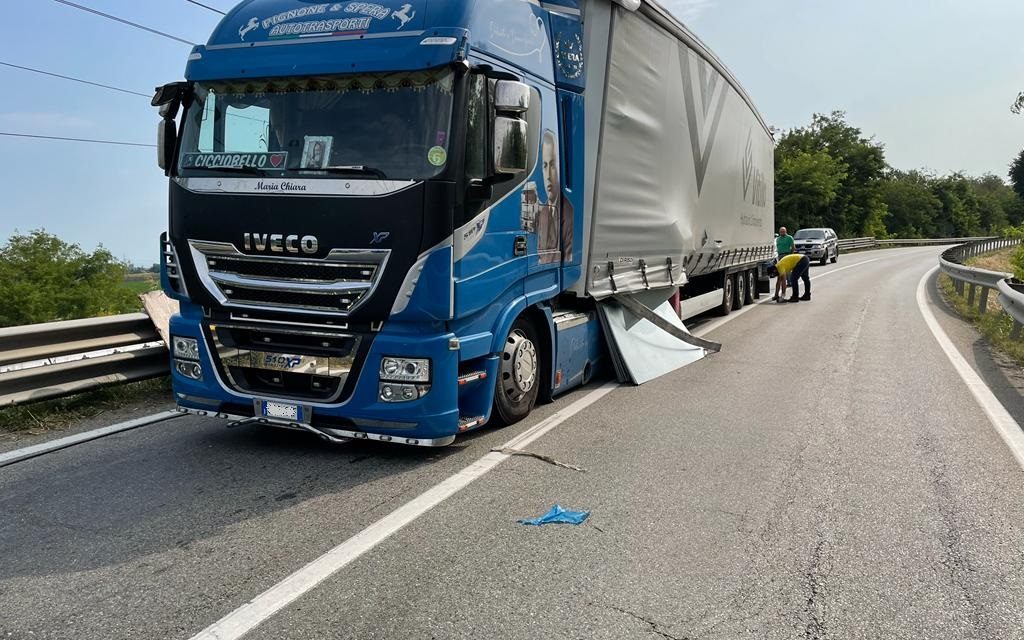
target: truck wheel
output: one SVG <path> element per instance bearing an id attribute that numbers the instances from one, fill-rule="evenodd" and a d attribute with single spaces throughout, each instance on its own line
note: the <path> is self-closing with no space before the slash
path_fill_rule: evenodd
<path id="1" fill-rule="evenodd" d="M 828 261 L 829 257 L 829 253 L 827 249 L 826 249 L 825 253 L 819 261 L 819 265 L 822 266 L 826 265 Z"/>
<path id="2" fill-rule="evenodd" d="M 520 317 L 516 321 L 509 333 L 502 352 L 498 378 L 495 388 L 492 417 L 492 422 L 500 426 L 506 426 L 518 422 L 528 416 L 536 402 L 541 382 L 540 375 L 542 369 L 535 330 L 527 319 Z"/>
<path id="3" fill-rule="evenodd" d="M 745 290 L 746 286 L 745 279 L 742 273 L 736 273 L 730 276 L 734 281 L 733 289 L 735 298 L 733 305 L 733 309 L 738 310 L 744 306 L 745 300 Z"/>
<path id="4" fill-rule="evenodd" d="M 835 252 L 832 257 L 831 261 L 833 264 L 837 262 L 839 251 L 838 247 L 836 247 Z"/>
<path id="5" fill-rule="evenodd" d="M 729 314 L 733 308 L 734 296 L 734 279 L 729 275 L 724 275 L 722 291 L 723 299 L 722 303 L 717 310 L 718 315 L 725 316 Z"/>
<path id="6" fill-rule="evenodd" d="M 738 275 L 744 281 L 744 300 L 745 304 L 753 304 L 756 298 L 758 297 L 756 289 L 756 274 L 754 270 L 748 270 Z"/>

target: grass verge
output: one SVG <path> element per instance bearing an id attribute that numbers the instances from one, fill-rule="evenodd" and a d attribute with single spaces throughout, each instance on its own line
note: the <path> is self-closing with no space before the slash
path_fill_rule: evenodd
<path id="1" fill-rule="evenodd" d="M 992 271 L 1012 273 L 1014 269 L 1011 260 L 1019 248 L 1015 246 L 997 251 L 986 253 L 967 260 L 967 266 L 975 267 Z"/>
<path id="2" fill-rule="evenodd" d="M 40 435 L 47 432 L 65 429 L 74 424 L 134 404 L 138 404 L 157 396 L 164 400 L 169 400 L 171 396 L 170 377 L 165 377 L 139 382 L 109 386 L 81 394 L 58 399 L 4 408 L 0 409 L 0 433 L 26 433 L 30 435 Z"/>
<path id="3" fill-rule="evenodd" d="M 939 287 L 943 297 L 950 306 L 954 308 L 961 317 L 972 323 L 979 332 L 988 339 L 991 344 L 1011 358 L 1019 365 L 1024 365 L 1024 341 L 1011 339 L 1010 336 L 1013 326 L 1012 318 L 1003 311 L 996 301 L 996 292 L 990 292 L 988 302 L 989 313 L 982 315 L 977 307 L 968 305 L 966 296 L 962 297 L 957 294 L 952 279 L 943 273 L 939 275 Z"/>

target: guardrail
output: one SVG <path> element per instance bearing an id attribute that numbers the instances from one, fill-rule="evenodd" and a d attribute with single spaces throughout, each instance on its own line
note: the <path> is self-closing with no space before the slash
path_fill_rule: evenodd
<path id="1" fill-rule="evenodd" d="M 877 239 L 873 237 L 854 238 L 838 240 L 837 244 L 840 251 L 848 251 L 897 246 L 929 246 L 953 244 L 960 244 L 970 242 L 996 239 L 996 237 L 980 237 L 943 238 L 935 239 Z"/>
<path id="2" fill-rule="evenodd" d="M 19 403 L 55 398 L 85 391 L 109 384 L 136 381 L 166 375 L 169 369 L 167 350 L 149 317 L 144 312 L 100 318 L 57 322 L 0 329 L 0 407 Z"/>
<path id="3" fill-rule="evenodd" d="M 967 266 L 965 262 L 970 258 L 989 252 L 1020 245 L 1021 239 L 983 239 L 947 249 L 939 258 L 940 269 L 953 280 L 955 291 L 962 296 L 966 293 L 968 306 L 977 306 L 980 314 L 987 314 L 989 294 L 993 290 L 998 291 L 998 303 L 1015 323 L 1010 337 L 1016 339 L 1020 338 L 1024 321 L 1024 284 L 1014 280 L 1012 274 Z"/>

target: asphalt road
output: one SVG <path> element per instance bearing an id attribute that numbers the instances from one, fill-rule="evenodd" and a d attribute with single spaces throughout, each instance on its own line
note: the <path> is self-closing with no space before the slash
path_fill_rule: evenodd
<path id="1" fill-rule="evenodd" d="M 245 638 L 843 638 L 1024 638 L 1024 475 L 926 326 L 914 298 L 919 280 L 937 261 L 938 249 L 924 248 L 842 255 L 839 264 L 814 268 L 813 302 L 796 305 L 760 304 L 708 334 L 725 345 L 721 353 L 641 387 L 616 389 L 534 442 L 529 449 L 587 469 L 583 474 L 529 458 L 512 458 L 394 534 L 251 631 Z M 246 428 L 227 430 L 215 420 L 184 418 L 74 447 L 0 470 L 0 638 L 190 638 L 297 570 L 540 421 L 588 394 L 585 389 L 538 410 L 525 425 L 476 433 L 443 450 L 428 450 L 359 443 L 331 447 L 303 434 Z M 1019 422 L 1024 414 L 1020 394 L 967 328 L 935 304 L 938 321 Z M 593 512 L 583 526 L 526 527 L 516 520 L 541 514 L 554 504 Z"/>

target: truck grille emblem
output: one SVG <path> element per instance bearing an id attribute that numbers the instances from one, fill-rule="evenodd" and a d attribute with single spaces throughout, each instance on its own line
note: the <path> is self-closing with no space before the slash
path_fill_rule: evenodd
<path id="1" fill-rule="evenodd" d="M 318 249 L 318 240 L 315 236 L 309 235 L 304 236 L 277 234 L 245 233 L 243 237 L 243 246 L 246 251 L 256 251 L 263 252 L 268 251 L 276 253 L 309 254 L 315 254 Z"/>

